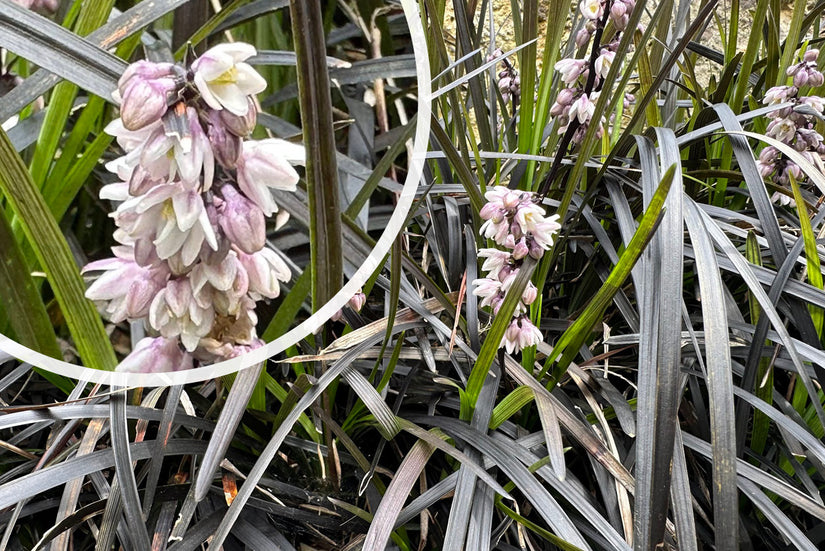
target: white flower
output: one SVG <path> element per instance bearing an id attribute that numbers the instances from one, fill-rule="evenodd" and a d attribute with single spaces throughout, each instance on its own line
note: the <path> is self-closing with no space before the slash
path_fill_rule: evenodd
<path id="1" fill-rule="evenodd" d="M 150 303 L 158 292 L 165 287 L 169 272 L 165 265 L 154 267 L 143 267 L 134 262 L 134 250 L 130 247 L 116 246 L 112 250 L 116 257 L 90 263 L 83 268 L 82 273 L 101 270 L 105 271 L 92 284 L 84 294 L 87 298 L 99 304 L 111 322 L 119 323 L 127 319 L 140 319 L 148 314 Z"/>
<path id="2" fill-rule="evenodd" d="M 218 250 L 217 238 L 204 205 L 202 195 L 180 182 L 157 185 L 143 195 L 129 199 L 120 205 L 114 214 L 116 222 L 121 230 L 134 239 L 144 238 L 151 239 L 157 250 L 158 258 L 166 260 L 179 252 L 184 266 L 191 265 L 196 259 L 205 241 L 212 250 Z"/>
<path id="3" fill-rule="evenodd" d="M 508 353 L 512 354 L 525 348 L 541 343 L 543 339 L 541 332 L 526 316 L 520 316 L 512 320 L 507 329 L 500 345 L 505 347 Z"/>
<path id="4" fill-rule="evenodd" d="M 197 112 L 192 108 L 187 108 L 186 115 L 189 125 L 189 133 L 183 136 L 165 130 L 163 126 L 157 128 L 153 134 L 149 136 L 142 147 L 132 152 L 132 156 L 138 155 L 139 163 L 153 179 L 172 181 L 177 177 L 193 186 L 200 185 L 203 191 L 208 191 L 211 187 L 214 175 L 214 155 L 210 142 L 199 122 Z M 203 172 L 203 180 L 201 184 L 200 177 Z"/>
<path id="5" fill-rule="evenodd" d="M 501 269 L 508 265 L 512 259 L 512 256 L 510 252 L 492 248 L 483 248 L 478 251 L 478 256 L 486 259 L 481 267 L 483 271 L 489 272 L 488 277 L 493 279 L 497 278 Z"/>
<path id="6" fill-rule="evenodd" d="M 564 83 L 571 84 L 575 82 L 582 74 L 586 70 L 587 63 L 585 60 L 581 60 L 569 58 L 566 58 L 559 61 L 555 64 L 554 68 L 561 73 L 561 78 Z"/>
<path id="7" fill-rule="evenodd" d="M 587 94 L 582 94 L 571 104 L 568 116 L 570 119 L 577 118 L 580 124 L 585 124 L 591 119 L 595 111 L 595 104 L 590 99 Z"/>
<path id="8" fill-rule="evenodd" d="M 248 141 L 243 144 L 243 150 L 237 164 L 237 174 L 239 186 L 244 195 L 259 207 L 267 217 L 279 210 L 268 188 L 295 192 L 299 176 L 288 159 L 292 158 L 295 163 L 302 161 L 296 151 L 296 146 L 283 140 L 275 139 L 267 139 L 258 141 Z"/>
<path id="9" fill-rule="evenodd" d="M 193 63 L 194 81 L 204 101 L 212 108 L 216 110 L 226 109 L 233 114 L 240 116 L 246 115 L 249 108 L 247 96 L 262 92 L 266 87 L 266 80 L 249 65 L 243 61 L 257 54 L 253 45 L 242 43 L 224 43 L 216 46 L 208 50 Z"/>
<path id="10" fill-rule="evenodd" d="M 210 333 L 215 315 L 214 309 L 209 304 L 205 307 L 198 303 L 194 298 L 189 278 L 183 277 L 168 282 L 165 288 L 157 294 L 150 305 L 149 314 L 149 322 L 152 328 L 160 332 L 162 336 L 169 338 L 180 337 L 181 342 L 189 353 L 193 351 L 198 347 L 200 339 Z"/>
<path id="11" fill-rule="evenodd" d="M 585 18 L 592 20 L 597 20 L 603 15 L 603 8 L 601 0 L 582 0 L 579 5 L 580 11 Z"/>
<path id="12" fill-rule="evenodd" d="M 600 54 L 595 61 L 595 67 L 596 71 L 602 78 L 606 77 L 615 58 L 615 52 L 606 49 L 602 49 Z"/>
<path id="13" fill-rule="evenodd" d="M 249 280 L 249 295 L 255 300 L 260 300 L 264 298 L 276 298 L 280 293 L 280 282 L 288 282 L 291 278 L 292 274 L 285 262 L 272 250 L 267 247 L 253 254 L 246 254 L 240 251 L 236 251 L 240 263 L 246 270 Z"/>

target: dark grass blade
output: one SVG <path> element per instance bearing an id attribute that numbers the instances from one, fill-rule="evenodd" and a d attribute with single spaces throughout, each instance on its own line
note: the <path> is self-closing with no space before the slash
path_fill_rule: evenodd
<path id="1" fill-rule="evenodd" d="M 526 466 L 533 468 L 540 465 L 535 471 L 546 483 L 570 504 L 564 510 L 574 510 L 586 521 L 580 525 L 590 527 L 600 534 L 612 549 L 627 551 L 631 548 L 625 541 L 623 537 L 603 514 L 602 509 L 596 507 L 587 491 L 579 482 L 572 479 L 559 479 L 547 465 L 541 465 L 542 459 L 532 451 L 533 446 L 530 441 L 540 444 L 542 436 L 534 434 L 517 440 L 513 440 L 497 432 L 492 434 L 493 439 L 502 443 Z M 488 459 L 485 464 L 493 462 Z"/>
<path id="2" fill-rule="evenodd" d="M 677 538 L 682 551 L 698 551 L 698 545 L 696 537 L 696 532 L 691 491 L 691 485 L 688 473 L 681 429 L 677 426 L 675 433 L 673 459 L 673 471 L 671 489 L 671 502 L 674 512 L 674 520 Z"/>
<path id="3" fill-rule="evenodd" d="M 10 481 L 0 486 L 0 508 L 9 507 L 21 499 L 35 496 L 47 490 L 63 484 L 72 479 L 110 468 L 114 466 L 114 453 L 111 448 L 96 451 L 86 456 L 71 459 Z M 171 441 L 167 449 L 167 456 L 202 454 L 206 447 L 204 442 L 186 439 L 179 439 Z M 148 459 L 154 451 L 152 441 L 133 443 L 129 445 L 132 461 Z"/>
<path id="4" fill-rule="evenodd" d="M 289 0 L 255 0 L 235 10 L 219 25 L 212 32 L 216 34 L 247 21 L 255 19 L 264 14 L 271 13 L 288 6 Z"/>
<path id="5" fill-rule="evenodd" d="M 739 487 L 743 492 L 760 510 L 766 519 L 778 529 L 791 543 L 795 549 L 802 551 L 816 551 L 821 548 L 813 543 L 787 515 L 760 489 L 753 483 L 747 480 L 739 480 Z"/>
<path id="6" fill-rule="evenodd" d="M 52 21 L 10 2 L 0 3 L 0 25 L 4 29 L 0 36 L 0 46 L 4 47 L 48 70 L 55 73 L 104 98 L 109 98 L 116 87 L 117 80 L 126 68 L 126 63 L 112 54 L 62 27 Z"/>
<path id="7" fill-rule="evenodd" d="M 183 390 L 183 386 L 176 385 L 168 388 L 166 399 L 163 410 L 163 416 L 159 424 L 156 441 L 157 449 L 151 461 L 151 466 L 146 480 L 143 503 L 143 514 L 148 519 L 155 497 L 155 493 L 160 476 L 163 463 L 162 459 L 165 455 L 164 450 L 172 435 L 172 431 L 175 415 Z"/>
<path id="8" fill-rule="evenodd" d="M 86 366 L 98 369 L 113 370 L 117 361 L 99 315 L 92 304 L 85 296 L 85 285 L 63 234 L 47 207 L 22 160 L 12 146 L 4 132 L 0 129 L 0 166 L 5 167 L 0 173 L 0 188 L 17 214 L 26 237 L 34 250 L 38 261 L 45 271 L 49 282 L 61 307 L 81 358 Z"/>
<path id="9" fill-rule="evenodd" d="M 319 0 L 290 0 L 290 9 L 297 62 L 299 100 L 305 145 L 307 152 L 306 175 L 310 221 L 312 292 L 313 311 L 328 302 L 341 286 L 343 281 L 342 239 L 335 137 L 333 131 L 332 101 L 329 86 L 329 77 L 325 60 L 326 46 L 324 40 L 323 14 Z"/>
<path id="10" fill-rule="evenodd" d="M 7 412 L 0 417 L 0 429 L 6 429 L 23 425 L 29 425 L 40 421 L 53 422 L 61 420 L 92 418 L 109 418 L 109 407 L 105 405 L 66 405 L 62 406 L 27 407 L 22 411 Z M 127 419 L 145 419 L 159 422 L 162 418 L 162 411 L 152 408 L 146 408 L 135 406 L 126 406 Z M 212 430 L 214 423 L 201 418 L 177 413 L 175 417 L 175 422 L 194 429 L 203 430 Z"/>
<path id="11" fill-rule="evenodd" d="M 495 463 L 516 485 L 533 505 L 538 513 L 560 538 L 582 549 L 590 549 L 590 547 L 559 504 L 523 465 L 512 457 L 512 452 L 502 445 L 494 441 L 487 435 L 475 430 L 460 420 L 441 416 L 431 416 L 425 417 L 416 415 L 409 418 L 426 425 L 435 425 L 454 435 L 493 459 Z"/>
<path id="12" fill-rule="evenodd" d="M 472 515 L 475 508 L 480 505 L 484 498 L 475 476 L 468 468 L 462 466 L 459 470 L 455 493 L 448 520 L 443 544 L 445 549 L 461 549 L 469 536 L 470 524 L 471 520 L 475 520 Z M 497 364 L 492 364 L 490 374 L 485 380 L 474 411 L 470 426 L 479 431 L 486 431 L 489 425 L 501 376 L 501 371 Z M 481 455 L 469 445 L 465 451 L 473 461 L 481 461 Z M 485 515 L 479 522 L 489 522 L 490 518 Z M 481 547 L 468 545 L 468 548 L 485 548 Z"/>
<path id="13" fill-rule="evenodd" d="M 429 458 L 436 449 L 420 439 L 413 446 L 403 459 L 384 495 L 370 525 L 363 546 L 363 551 L 381 551 L 385 549 L 395 522 L 412 488 L 413 484 L 417 481 Z"/>
<path id="14" fill-rule="evenodd" d="M 165 14 L 190 0 L 154 0 L 150 2 L 144 1 L 111 20 L 85 37 L 85 40 L 105 50 L 113 47 Z M 45 93 L 60 81 L 60 77 L 56 74 L 40 69 L 30 76 L 19 86 L 0 98 L 0 120 L 5 120 L 13 115 L 18 113 L 26 106 Z M 104 99 L 111 100 L 110 96 L 104 96 Z M 119 73 L 115 78 L 119 78 Z"/>
<path id="15" fill-rule="evenodd" d="M 245 411 L 249 400 L 257 384 L 265 363 L 260 363 L 237 373 L 222 408 L 207 450 L 202 459 L 195 481 L 195 499 L 199 501 L 203 500 L 209 492 L 216 471 L 234 437 L 236 431 Z"/>
<path id="16" fill-rule="evenodd" d="M 825 521 L 825 507 L 785 481 L 741 459 L 737 459 L 737 484 L 744 478 L 773 493 L 821 521 Z M 709 460 L 712 456 L 711 445 L 704 441 L 687 433 L 683 433 L 685 447 L 696 452 Z"/>
<path id="17" fill-rule="evenodd" d="M 57 519 L 67 520 L 76 513 L 74 510 L 81 492 L 84 478 L 80 477 L 66 484 L 57 516 Z M 90 422 L 84 434 L 76 456 L 82 456 L 93 452 L 102 433 L 105 425 L 104 419 L 97 419 Z M 69 541 L 69 533 L 55 534 L 55 540 L 50 547 L 51 551 L 58 551 L 64 549 L 68 549 Z"/>
<path id="18" fill-rule="evenodd" d="M 134 473 L 129 443 L 129 437 L 126 414 L 126 392 L 118 392 L 119 388 L 111 388 L 115 393 L 110 396 L 111 416 L 112 451 L 114 456 L 115 470 L 121 491 L 121 497 L 129 536 L 132 542 L 133 547 L 137 549 L 148 549 L 151 545 L 142 513 L 136 480 Z"/>
<path id="19" fill-rule="evenodd" d="M 215 531 L 212 545 L 218 547 L 223 544 L 230 532 L 243 507 L 251 496 L 256 484 L 265 473 L 268 467 L 284 440 L 291 430 L 299 415 L 311 405 L 324 391 L 348 366 L 362 352 L 383 339 L 383 333 L 371 337 L 346 352 L 341 359 L 332 364 L 314 386 L 305 393 L 283 421 L 250 471 L 246 480 L 239 490 L 234 500 Z"/>
<path id="20" fill-rule="evenodd" d="M 682 174 L 679 153 L 672 130 L 656 128 L 662 168 L 675 165 L 674 182 L 665 202 L 665 213 L 661 224 L 644 255 L 642 280 L 644 284 L 638 294 L 641 317 L 638 386 L 636 473 L 637 489 L 634 514 L 635 518 L 637 545 L 642 549 L 655 547 L 663 541 L 667 516 L 671 479 L 671 466 L 677 418 L 678 385 L 681 356 L 681 314 L 683 258 Z M 651 199 L 659 171 L 642 171 L 642 186 L 646 197 Z M 638 138 L 637 143 L 642 164 L 647 160 L 648 165 L 655 154 L 650 140 Z"/>
<path id="21" fill-rule="evenodd" d="M 733 386 L 728 333 L 729 329 L 725 310 L 716 306 L 724 302 L 721 277 L 716 261 L 716 254 L 704 224 L 698 214 L 700 210 L 690 201 L 686 207 L 686 222 L 696 255 L 696 263 L 699 282 L 704 327 L 710 413 L 713 455 L 713 489 L 714 539 L 718 549 L 733 548 L 738 544 L 738 527 L 739 523 L 736 484 L 736 440 Z"/>
<path id="22" fill-rule="evenodd" d="M 804 366 L 795 346 L 781 318 L 767 294 L 762 288 L 754 274 L 757 270 L 745 260 L 727 237 L 703 211 L 696 209 L 703 221 L 704 227 L 717 246 L 733 265 L 735 269 L 746 283 L 750 291 L 758 301 L 762 309 L 764 315 L 768 316 L 775 330 L 780 336 L 782 344 L 784 344 L 796 370 L 800 378 L 811 396 L 816 396 L 816 390 L 810 377 Z M 819 418 L 825 417 L 822 407 L 818 400 L 813 400 L 812 403 Z"/>

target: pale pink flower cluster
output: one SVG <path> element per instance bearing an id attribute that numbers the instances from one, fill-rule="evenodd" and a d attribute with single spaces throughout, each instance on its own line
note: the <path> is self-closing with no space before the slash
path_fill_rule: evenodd
<path id="1" fill-rule="evenodd" d="M 492 54 L 488 56 L 487 60 L 490 61 L 497 59 L 501 60 L 502 69 L 498 74 L 498 87 L 504 101 L 509 102 L 511 98 L 517 103 L 520 97 L 520 76 L 515 68 L 503 54 L 502 49 L 496 49 Z"/>
<path id="2" fill-rule="evenodd" d="M 106 165 L 121 181 L 102 187 L 100 197 L 116 201 L 114 258 L 91 262 L 83 272 L 101 272 L 85 293 L 112 323 L 142 320 L 150 336 L 142 340 L 117 369 L 130 372 L 161 372 L 191 368 L 195 360 L 204 363 L 231 358 L 262 345 L 256 333 L 256 301 L 278 297 L 281 282 L 289 281 L 291 273 L 284 261 L 266 245 L 266 218 L 279 211 L 270 189 L 295 191 L 299 176 L 291 164 L 304 162 L 303 148 L 275 138 L 258 141 L 247 139 L 256 125 L 257 110 L 251 97 L 265 88 L 266 82 L 244 61 L 257 52 L 247 43 L 216 45 L 187 68 L 172 64 L 141 61 L 130 66 L 119 81 L 120 118 L 106 128 L 126 153 Z"/>
<path id="3" fill-rule="evenodd" d="M 825 98 L 817 96 L 799 96 L 799 89 L 804 86 L 821 86 L 825 81 L 825 77 L 818 71 L 816 61 L 819 51 L 815 49 L 805 51 L 801 62 L 788 68 L 786 75 L 793 80 L 793 85 L 772 87 L 766 93 L 762 103 L 774 105 L 788 102 L 792 104 L 772 112 L 768 116 L 771 120 L 766 130 L 766 135 L 791 146 L 815 166 L 822 168 L 825 157 L 825 144 L 822 136 L 816 130 L 816 121 L 825 111 Z M 791 176 L 798 184 L 806 181 L 807 177 L 798 165 L 784 155 L 775 147 L 767 146 L 760 153 L 757 164 L 763 178 L 769 178 L 777 185 L 786 189 L 788 193 L 776 192 L 771 197 L 772 201 L 781 205 L 796 206 L 789 189 Z"/>
<path id="4" fill-rule="evenodd" d="M 610 18 L 618 31 L 612 40 L 601 45 L 593 67 L 595 71 L 592 89 L 588 92 L 586 84 L 590 76 L 590 58 L 583 59 L 567 58 L 559 60 L 554 67 L 559 73 L 564 84 L 549 113 L 558 120 L 558 133 L 563 135 L 574 121 L 577 126 L 572 141 L 576 144 L 581 143 L 595 113 L 595 106 L 601 92 L 601 82 L 607 75 L 616 58 L 620 34 L 627 26 L 630 14 L 635 6 L 634 0 L 613 0 L 610 5 Z M 576 42 L 579 47 L 583 47 L 589 43 L 603 17 L 606 4 L 605 0 L 582 0 L 579 5 L 580 11 L 585 20 L 585 25 L 576 36 Z M 603 118 L 599 123 L 597 138 L 602 136 L 606 122 Z M 624 101 L 626 108 L 634 100 L 633 95 L 625 94 Z"/>
<path id="5" fill-rule="evenodd" d="M 506 295 L 516 278 L 525 257 L 530 256 L 538 260 L 553 244 L 554 237 L 561 228 L 558 214 L 546 218 L 544 209 L 534 202 L 534 193 L 512 190 L 502 186 L 496 186 L 485 194 L 487 202 L 479 213 L 485 221 L 480 230 L 483 236 L 492 240 L 505 249 L 491 248 L 481 249 L 478 254 L 485 259 L 482 268 L 487 276 L 475 280 L 473 294 L 482 298 L 481 307 L 490 306 L 494 314 L 498 313 Z M 541 342 L 542 336 L 527 314 L 527 307 L 538 298 L 538 289 L 529 281 L 515 309 L 513 320 L 508 327 L 500 345 L 512 353 Z"/>

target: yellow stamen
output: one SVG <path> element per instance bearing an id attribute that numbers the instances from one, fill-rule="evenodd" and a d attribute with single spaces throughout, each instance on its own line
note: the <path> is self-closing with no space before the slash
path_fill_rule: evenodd
<path id="1" fill-rule="evenodd" d="M 215 79 L 210 82 L 216 84 L 232 84 L 237 82 L 238 78 L 238 73 L 237 69 L 233 66 L 219 76 Z"/>

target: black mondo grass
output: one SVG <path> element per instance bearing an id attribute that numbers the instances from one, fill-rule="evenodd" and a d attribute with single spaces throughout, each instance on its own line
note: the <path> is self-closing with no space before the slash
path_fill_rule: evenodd
<path id="1" fill-rule="evenodd" d="M 0 549 L 86 549 L 483 550 L 822 549 L 825 545 L 825 271 L 825 78 L 822 74 L 822 3 L 646 1 L 299 0 L 0 2 L 0 470 Z M 96 277 L 80 269 L 105 257 L 127 221 L 114 215 L 122 205 L 109 186 L 118 179 L 105 168 L 129 149 L 105 130 L 112 120 L 144 120 L 153 103 L 129 113 L 122 74 L 140 59 L 178 61 L 160 108 L 164 136 L 187 135 L 178 105 L 196 105 L 199 125 L 226 107 L 196 83 L 197 57 L 221 44 L 255 48 L 247 63 L 268 85 L 251 103 L 258 115 L 248 140 L 280 140 L 305 152 L 294 189 L 273 189 L 260 201 L 277 203 L 260 242 L 283 272 L 262 271 L 276 290 L 256 302 L 251 330 L 269 343 L 318 311 L 366 263 L 376 267 L 358 294 L 313 333 L 239 373 L 168 386 L 103 385 L 64 376 L 19 359 L 23 345 L 53 359 L 109 372 L 148 339 L 174 339 L 144 316 L 111 317 L 87 296 Z M 211 362 L 204 345 L 247 346 L 227 313 L 217 329 L 171 347 L 196 367 Z M 419 160 L 424 169 L 402 227 L 382 258 L 370 259 Z M 213 189 L 196 190 L 217 211 L 240 170 L 211 137 L 222 158 Z M 214 224 L 227 249 L 195 250 L 196 258 L 239 254 L 244 227 Z M 162 284 L 191 276 L 193 264 L 185 264 Z M 428 151 L 413 150 L 422 119 Z M 204 308 L 225 308 L 217 292 Z M 426 62 L 433 82 L 416 80 Z M 119 175 L 129 187 L 149 184 Z M 424 32 L 420 44 L 407 17 Z"/>

